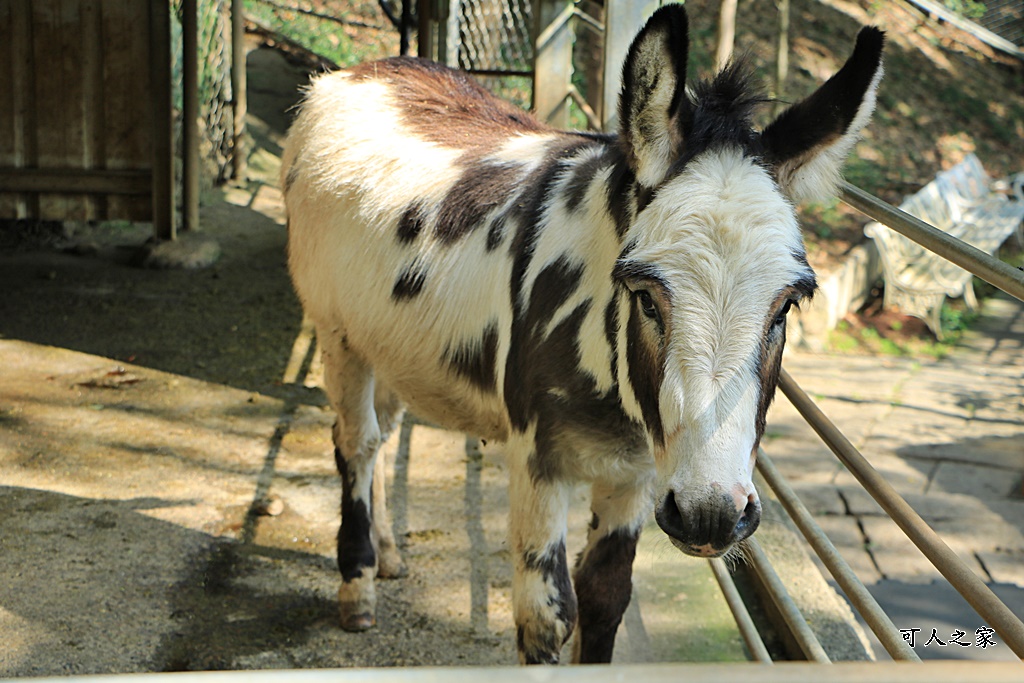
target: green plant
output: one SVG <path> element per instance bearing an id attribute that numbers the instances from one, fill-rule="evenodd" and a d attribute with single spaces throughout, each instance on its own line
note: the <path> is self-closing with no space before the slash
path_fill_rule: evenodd
<path id="1" fill-rule="evenodd" d="M 980 19 L 986 12 L 986 7 L 984 2 L 977 0 L 942 0 L 942 4 L 947 8 L 960 15 L 970 19 Z"/>

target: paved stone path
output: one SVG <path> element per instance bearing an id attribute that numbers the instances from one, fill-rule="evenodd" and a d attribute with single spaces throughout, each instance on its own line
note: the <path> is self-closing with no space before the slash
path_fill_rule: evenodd
<path id="1" fill-rule="evenodd" d="M 987 300 L 981 321 L 950 357 L 936 361 L 791 353 L 784 363 L 789 372 L 866 457 L 978 576 L 997 587 L 997 592 L 1020 614 L 1024 614 L 1024 469 L 1024 307 L 1007 297 Z M 898 610 L 894 618 L 900 628 L 939 627 L 939 634 L 960 628 L 972 633 L 983 624 L 902 532 L 827 449 L 784 397 L 771 410 L 765 448 L 862 580 L 877 594 L 884 606 Z M 998 650 L 959 652 L 933 647 L 925 652 L 918 644 L 921 656 L 998 656 Z M 938 604 L 954 605 L 949 614 L 928 616 Z"/>

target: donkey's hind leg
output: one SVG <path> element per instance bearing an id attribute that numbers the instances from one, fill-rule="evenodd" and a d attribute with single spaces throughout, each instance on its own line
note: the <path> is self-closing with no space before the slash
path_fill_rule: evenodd
<path id="1" fill-rule="evenodd" d="M 386 505 L 386 459 L 383 453 L 379 453 L 376 459 L 372 493 L 372 504 L 373 533 L 378 553 L 378 576 L 382 578 L 396 578 L 404 575 L 406 570 L 396 543 L 392 526 L 392 521 Z M 387 441 L 394 429 L 400 425 L 404 412 L 404 407 L 395 394 L 378 381 L 374 401 L 382 442 Z"/>
<path id="2" fill-rule="evenodd" d="M 349 348 L 342 330 L 318 325 L 317 334 L 320 341 L 324 366 L 325 389 L 337 416 L 333 432 L 336 465 L 342 482 L 341 524 L 338 534 L 337 555 L 342 584 L 338 592 L 341 627 L 349 631 L 363 631 L 376 624 L 376 599 L 374 582 L 378 567 L 373 527 L 372 490 L 376 456 L 381 440 L 380 428 L 374 405 L 374 379 L 372 369 Z"/>

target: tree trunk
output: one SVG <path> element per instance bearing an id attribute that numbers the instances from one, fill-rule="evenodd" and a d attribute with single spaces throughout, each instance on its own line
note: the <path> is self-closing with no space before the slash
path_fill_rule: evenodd
<path id="1" fill-rule="evenodd" d="M 785 86 L 788 73 L 789 49 L 790 0 L 777 0 L 778 15 L 777 54 L 774 94 L 776 100 L 774 113 L 778 114 L 784 106 L 783 100 L 785 96 Z"/>
<path id="2" fill-rule="evenodd" d="M 736 15 L 738 0 L 722 0 L 719 19 L 718 40 L 716 59 L 718 69 L 722 69 L 728 62 L 732 54 L 734 44 L 736 20 Z"/>

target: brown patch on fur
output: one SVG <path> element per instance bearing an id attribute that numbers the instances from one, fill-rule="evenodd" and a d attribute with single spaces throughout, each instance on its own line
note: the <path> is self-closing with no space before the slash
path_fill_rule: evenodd
<path id="1" fill-rule="evenodd" d="M 482 151 L 494 147 L 495 141 L 519 134 L 535 134 L 555 131 L 522 110 L 494 96 L 470 76 L 430 61 L 409 57 L 395 57 L 356 66 L 349 70 L 354 80 L 374 80 L 386 83 L 406 125 L 417 135 L 433 143 L 456 149 Z"/>

